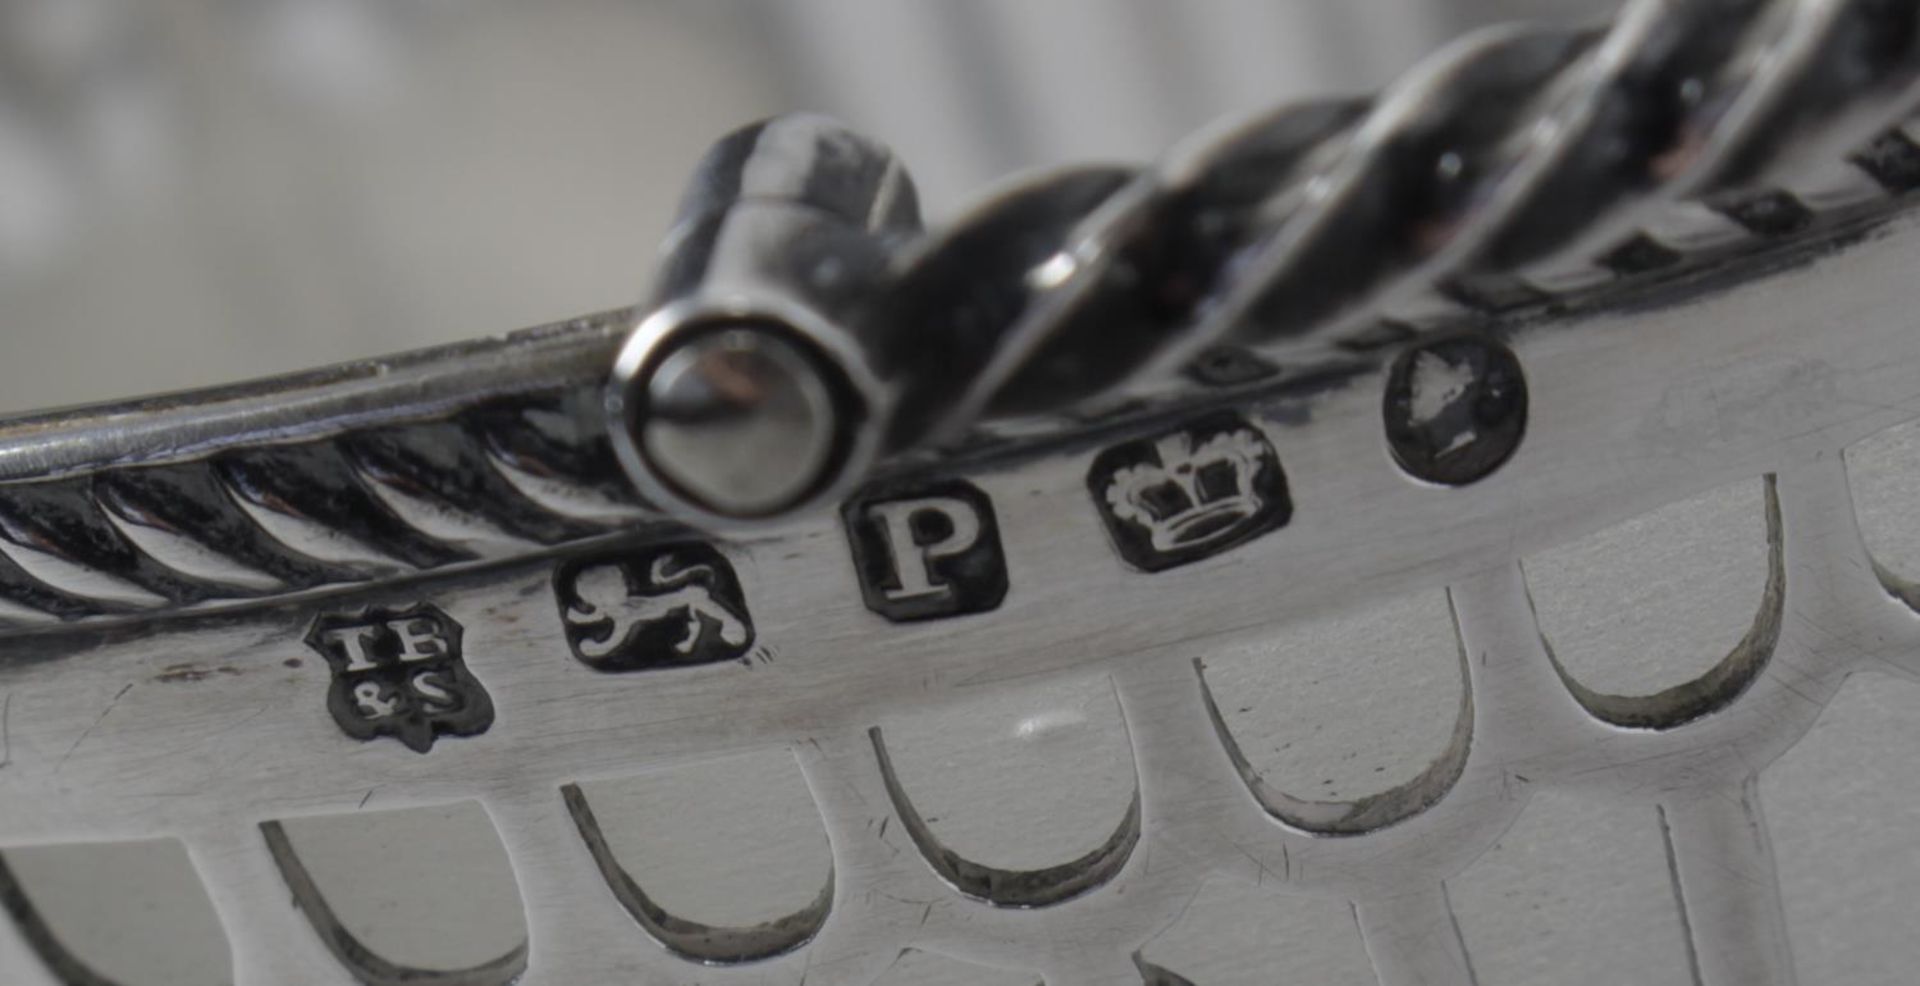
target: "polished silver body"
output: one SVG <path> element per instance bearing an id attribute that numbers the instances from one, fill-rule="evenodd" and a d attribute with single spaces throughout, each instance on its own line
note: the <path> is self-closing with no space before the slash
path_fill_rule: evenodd
<path id="1" fill-rule="evenodd" d="M 1662 171 L 1663 182 L 1570 207 L 1578 221 L 1515 269 L 1534 277 L 1518 302 L 1419 306 L 1429 287 L 1476 266 L 1567 159 L 1553 141 L 1516 157 L 1449 237 L 1379 254 L 1380 269 L 1298 324 L 1246 319 L 1304 257 L 1328 250 L 1398 125 L 1446 93 L 1459 53 L 1314 144 L 1309 214 L 1271 209 L 1215 301 L 1090 386 L 1033 392 L 1011 383 L 1049 347 L 1083 345 L 1066 317 L 1111 287 L 1108 262 L 1165 185 L 1121 182 L 1034 258 L 1053 274 L 945 384 L 915 391 L 927 368 L 874 371 L 918 410 L 917 426 L 870 439 L 893 455 L 844 484 L 883 491 L 960 478 L 992 504 L 1005 583 L 954 615 L 894 607 L 919 587 L 874 585 L 851 537 L 859 511 L 798 511 L 717 537 L 633 496 L 605 399 L 618 351 L 653 310 L 612 312 L 499 340 L 221 392 L 21 419 L 0 430 L 1 620 L 0 847 L 169 835 L 185 840 L 231 939 L 239 983 L 400 983 L 410 973 L 365 953 L 320 902 L 275 820 L 355 811 L 376 787 L 388 806 L 479 799 L 506 845 L 529 922 L 527 946 L 446 983 L 872 983 L 911 948 L 1032 974 L 1050 985 L 1186 982 L 1140 954 L 1212 878 L 1347 904 L 1384 985 L 1474 983 L 1476 966 L 1448 893 L 1543 791 L 1595 791 L 1654 813 L 1686 951 L 1675 982 L 1777 985 L 1796 981 L 1757 779 L 1804 736 L 1850 675 L 1920 676 L 1920 623 L 1909 587 L 1862 541 L 1848 484 L 1847 449 L 1920 416 L 1920 336 L 1912 328 L 1920 222 L 1904 210 L 1911 81 L 1903 62 L 1842 95 L 1807 83 L 1831 46 L 1809 35 L 1847 5 L 1797 2 L 1749 9 L 1776 59 L 1731 59 L 1748 114 L 1703 123 L 1695 149 L 1766 143 L 1755 121 L 1808 126 L 1739 168 Z M 1432 763 L 1369 798 L 1316 800 L 1262 779 L 1208 683 L 1207 665 L 1355 601 L 1445 590 L 1464 686 L 1450 743 Z M 1123 714 L 1137 793 L 1106 839 L 1081 859 L 1029 873 L 995 869 L 948 850 L 900 781 L 878 720 L 1075 679 L 1108 683 Z M 1581 684 L 1549 647 L 1529 592 L 1527 560 L 1701 491 L 1760 480 L 1765 564 L 1745 631 L 1695 680 L 1631 697 Z M 768 747 L 796 755 L 833 850 L 832 880 L 813 906 L 764 927 L 711 929 L 672 916 L 612 863 L 579 783 Z M 1464 327 L 1512 349 L 1530 393 L 1523 441 L 1486 476 L 1455 487 L 1412 481 L 1384 443 L 1381 413 L 1393 358 L 1406 346 Z M 1233 415 L 1239 491 L 1283 468 L 1289 514 L 1244 540 L 1158 568 L 1127 552 L 1111 519 L 1129 489 L 1101 465 L 1112 450 L 1147 441 L 1172 473 L 1170 436 L 1219 413 Z M 403 624 L 398 661 L 459 662 L 488 696 L 488 718 L 435 719 L 428 733 L 349 735 L 329 690 L 360 669 L 353 620 Z M 683 658 L 718 640 L 740 654 L 670 666 L 596 664 L 619 642 L 580 629 L 610 606 L 588 591 L 597 558 L 643 558 L 688 543 L 710 550 L 624 571 L 631 598 L 667 598 L 698 565 L 736 573 L 677 600 Z M 1548 68 L 1572 88 L 1558 114 L 1693 6 L 1644 5 Z M 14 897 L 0 941 L 6 983 L 89 983 Z M 1284 369 L 1228 382 L 1178 375 L 1184 359 L 1226 339 Z M 1589 263 L 1616 242 L 1595 229 L 1658 242 L 1668 260 Z M 853 353 L 885 352 L 859 305 L 812 312 L 853 321 Z M 1789 224 L 1747 210 L 1756 187 L 1805 213 Z M 901 244 L 903 279 L 950 239 Z M 1724 174 L 1734 197 L 1715 214 L 1689 208 Z M 921 546 L 928 562 L 962 546 L 936 531 Z M 1355 311 L 1394 310 L 1384 341 Z M 1078 367 L 1114 356 L 1089 345 Z M 1809 91 L 1817 114 L 1788 112 Z"/>

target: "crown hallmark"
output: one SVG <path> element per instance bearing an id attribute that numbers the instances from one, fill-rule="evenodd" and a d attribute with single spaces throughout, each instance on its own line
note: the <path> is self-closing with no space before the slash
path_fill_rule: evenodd
<path id="1" fill-rule="evenodd" d="M 1277 454 L 1259 431 L 1235 415 L 1212 417 L 1167 434 L 1111 448 L 1097 458 L 1088 480 L 1114 543 L 1128 562 L 1149 572 L 1188 563 L 1234 546 L 1284 524 L 1292 511 Z"/>

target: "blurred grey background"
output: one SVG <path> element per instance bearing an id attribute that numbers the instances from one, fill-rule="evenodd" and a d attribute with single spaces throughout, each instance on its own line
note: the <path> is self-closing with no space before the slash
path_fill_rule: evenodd
<path id="1" fill-rule="evenodd" d="M 1567 0 L 580 0 L 533 4 L 478 0 L 0 0 L 0 413 L 176 389 L 495 333 L 635 300 L 687 171 L 713 138 L 757 117 L 795 109 L 823 110 L 892 143 L 913 168 L 932 216 L 949 215 L 984 185 L 1014 170 L 1070 160 L 1145 160 L 1208 120 L 1303 95 L 1373 89 L 1438 44 L 1471 27 L 1512 16 L 1603 16 L 1604 5 Z"/>

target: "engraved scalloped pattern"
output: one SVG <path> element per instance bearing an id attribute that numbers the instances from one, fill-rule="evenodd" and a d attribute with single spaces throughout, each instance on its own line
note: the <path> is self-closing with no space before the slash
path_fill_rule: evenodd
<path id="1" fill-rule="evenodd" d="M 775 986 L 818 975 L 831 982 L 870 983 L 909 948 L 1040 974 L 1048 986 L 1185 983 L 1178 973 L 1141 958 L 1141 949 L 1176 921 L 1209 877 L 1225 875 L 1274 892 L 1350 902 L 1372 963 L 1384 986 L 1472 982 L 1471 961 L 1445 888 L 1507 830 L 1539 788 L 1581 789 L 1648 805 L 1656 811 L 1682 909 L 1696 982 L 1789 985 L 1793 980 L 1765 830 L 1753 791 L 1755 775 L 1801 739 L 1849 675 L 1862 670 L 1889 670 L 1920 681 L 1920 615 L 1880 584 L 1859 534 L 1843 461 L 1829 459 L 1781 470 L 1773 482 L 1771 540 L 1781 557 L 1781 605 L 1796 616 L 1753 644 L 1754 676 L 1724 701 L 1623 729 L 1581 704 L 1545 647 L 1518 561 L 1483 573 L 1449 588 L 1472 706 L 1442 783 L 1405 807 L 1332 832 L 1295 821 L 1263 802 L 1224 741 L 1204 683 L 1191 665 L 1177 661 L 1122 664 L 1110 669 L 1137 769 L 1138 799 L 1110 846 L 1083 859 L 1034 873 L 974 874 L 930 839 L 912 836 L 913 812 L 873 731 L 853 724 L 793 747 L 829 837 L 835 873 L 818 904 L 750 953 L 702 951 L 631 917 L 616 899 L 585 889 L 608 880 L 605 858 L 554 847 L 583 837 L 577 793 L 530 800 L 480 795 L 502 836 L 530 910 L 525 973 L 502 967 L 458 982 L 572 984 L 617 966 L 646 981 Z M 250 847 L 198 846 L 203 872 L 223 900 L 241 982 L 287 953 L 250 944 L 312 938 L 315 964 L 297 976 L 272 966 L 271 981 L 347 985 L 349 976 L 384 982 L 389 966 L 333 967 L 294 909 L 254 906 L 285 895 L 271 865 L 234 866 Z M 678 919 L 662 910 L 653 922 L 671 930 Z M 1755 946 L 1755 920 L 1770 931 Z M 730 929 L 692 929 L 708 938 Z"/>
<path id="2" fill-rule="evenodd" d="M 826 918 L 808 944 L 757 963 L 702 968 L 702 982 L 779 983 L 811 969 L 833 982 L 870 982 L 906 947 L 1041 972 L 1049 986 L 1180 981 L 1135 959 L 1141 945 L 1176 918 L 1206 877 L 1217 872 L 1350 902 L 1383 984 L 1473 981 L 1460 936 L 1406 933 L 1453 924 L 1444 886 L 1508 827 L 1537 786 L 1583 787 L 1656 804 L 1700 983 L 1789 983 L 1783 934 L 1752 948 L 1713 948 L 1778 917 L 1774 887 L 1751 884 L 1773 864 L 1750 792 L 1753 775 L 1800 739 L 1849 674 L 1872 667 L 1920 679 L 1920 619 L 1881 584 L 1862 544 L 1839 458 L 1781 469 L 1776 478 L 1779 612 L 1793 615 L 1755 637 L 1747 680 L 1722 701 L 1622 730 L 1579 702 L 1545 650 L 1517 563 L 1452 586 L 1473 712 L 1442 789 L 1374 825 L 1334 834 L 1301 828 L 1263 806 L 1225 748 L 1195 669 L 1172 661 L 1112 670 L 1139 772 L 1138 844 L 1101 858 L 1084 886 L 1031 906 L 1001 906 L 950 884 L 926 858 L 882 840 L 875 817 L 903 808 L 865 726 L 817 737 L 797 749 L 830 838 L 838 877 Z M 43 614 L 47 621 L 130 615 L 507 557 L 613 530 L 627 519 L 595 497 L 614 473 L 596 440 L 561 442 L 467 414 L 314 445 L 234 450 L 203 462 L 148 466 L 0 488 L 0 615 Z M 532 908 L 527 982 L 586 983 L 611 954 L 662 982 L 686 978 L 686 961 L 635 935 L 610 901 L 582 889 L 603 877 L 585 852 L 555 857 L 546 847 L 577 835 L 556 791 L 547 804 L 488 802 Z M 1712 65 L 1786 65 L 1777 75 L 1715 77 L 1735 90 L 1700 135 L 1702 149 L 1634 203 L 1713 190 L 1715 176 L 1792 141 L 1765 142 L 1762 132 L 1793 131 L 1778 93 L 1816 67 L 1842 4 L 1795 3 L 1705 36 L 1736 35 Z M 1423 281 L 1467 254 L 1462 238 L 1496 254 L 1494 229 L 1460 221 L 1426 254 L 1388 257 L 1327 309 L 1338 316 L 1273 334 L 1366 350 L 1376 336 L 1321 335 L 1417 272 Z M 273 924 L 286 909 L 245 905 L 284 894 L 267 867 L 203 846 L 235 940 L 239 978 L 274 973 L 249 944 L 305 933 Z M 1382 151 L 1420 109 L 1391 96 L 1339 138 L 1330 172 L 1314 171 L 1315 202 L 1355 201 L 1377 176 L 1406 162 Z M 1026 349 L 971 377 L 977 395 L 952 406 L 982 409 L 1048 343 L 1073 344 L 1064 300 L 1013 335 Z M 1779 191 L 1720 203 L 1722 214 L 1759 239 L 1794 234 L 1819 222 L 1800 199 Z M 1339 222 L 1330 206 L 1293 213 L 1274 258 L 1355 254 L 1328 245 L 1372 233 Z M 1908 192 L 1920 179 L 1920 147 L 1891 131 L 1855 159 L 1887 191 Z M 1687 258 L 1669 245 L 1641 236 L 1607 254 L 1613 271 L 1670 270 Z M 1552 186 L 1550 171 L 1531 171 L 1522 157 L 1493 170 L 1515 177 L 1474 197 L 1511 204 Z M 1513 54 L 1484 40 L 1423 70 L 1432 78 L 1468 78 L 1477 59 Z M 1589 54 L 1646 27 L 1638 6 L 1607 41 L 1586 41 Z M 1528 80 L 1531 88 L 1591 65 L 1581 53 Z M 280 982 L 345 982 L 316 971 Z M 1904 97 L 1877 130 L 1911 109 Z M 269 537 L 263 516 L 287 521 Z M 1530 752 L 1493 760 L 1488 749 Z M 1486 301 L 1485 284 L 1461 294 Z"/>

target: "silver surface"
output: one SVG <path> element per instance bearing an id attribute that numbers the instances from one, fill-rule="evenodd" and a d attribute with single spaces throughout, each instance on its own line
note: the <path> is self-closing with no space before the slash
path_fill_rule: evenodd
<path id="1" fill-rule="evenodd" d="M 254 823 L 279 816 L 316 875 L 370 855 L 388 879 L 355 901 L 352 884 L 322 884 L 355 934 L 395 961 L 464 966 L 510 951 L 525 902 L 536 981 L 838 981 L 1139 982 L 1128 948 L 1196 982 L 1483 982 L 1770 982 L 1784 976 L 1783 924 L 1803 983 L 1904 983 L 1913 955 L 1904 910 L 1919 876 L 1910 832 L 1913 620 L 1870 569 L 1915 572 L 1908 477 L 1915 475 L 1908 275 L 1914 232 L 1904 222 L 1805 266 L 1619 316 L 1598 312 L 1521 345 L 1539 413 L 1520 457 L 1487 485 L 1450 493 L 1408 486 L 1379 446 L 1375 377 L 1258 418 L 1283 455 L 1302 512 L 1291 527 L 1241 553 L 1156 577 L 1125 571 L 1105 543 L 1082 484 L 1087 451 L 991 467 L 980 479 L 1001 509 L 1014 589 L 1002 611 L 919 629 L 885 625 L 862 609 L 838 525 L 826 517 L 735 550 L 772 663 L 685 673 L 678 683 L 597 677 L 567 658 L 543 565 L 377 591 L 377 599 L 447 598 L 470 632 L 470 661 L 503 705 L 495 732 L 417 757 L 392 743 L 347 746 L 316 699 L 327 673 L 298 640 L 314 602 L 132 640 L 86 642 L 84 653 L 0 671 L 6 726 L 0 773 L 0 845 L 183 836 L 246 969 L 271 982 L 344 982 L 289 898 Z M 668 956 L 628 919 L 581 847 L 557 785 L 582 779 L 600 815 L 630 820 L 621 860 L 675 914 L 742 926 L 802 910 L 825 883 L 829 839 L 837 905 L 820 942 L 768 966 L 704 970 Z M 883 729 L 900 785 L 941 843 L 987 865 L 1032 869 L 1098 850 L 1139 789 L 1147 833 L 1113 883 L 1057 909 L 1005 913 L 953 893 L 917 858 L 871 760 L 870 724 Z M 1413 780 L 1452 749 L 1463 694 L 1474 694 L 1473 740 L 1460 777 L 1431 812 L 1343 844 L 1270 820 L 1226 760 L 1194 688 L 1198 657 L 1244 759 L 1281 793 L 1350 803 Z M 1720 664 L 1766 611 L 1770 568 L 1784 580 L 1781 635 L 1754 684 L 1712 717 L 1658 733 L 1603 724 L 1572 703 L 1529 631 L 1536 621 L 1565 673 L 1602 695 L 1646 697 Z M 503 902 L 503 868 L 419 900 L 463 856 L 434 841 L 485 849 L 468 799 L 478 796 L 503 837 L 520 894 Z M 435 807 L 386 839 L 328 843 L 316 813 L 339 819 L 408 803 Z M 208 939 L 206 913 L 169 894 L 170 942 Z M 1772 849 L 1742 840 L 1756 770 Z M 0 969 L 31 984 L 40 971 L 13 940 L 0 939 Z M 209 964 L 125 969 L 128 984 L 167 974 L 202 983 Z M 1769 557 L 1766 474 L 1778 475 L 1781 556 Z M 59 905 L 52 865 L 23 877 L 43 909 Z M 90 851 L 116 885 L 135 888 L 138 863 Z M 1437 893 L 1418 878 L 1453 869 L 1486 848 Z M 1471 833 L 1466 848 L 1432 834 L 1452 819 Z M 1537 617 L 1518 600 L 1518 558 Z M 1767 906 L 1777 865 L 1782 919 Z M 171 675 L 185 656 L 210 675 Z"/>
<path id="2" fill-rule="evenodd" d="M 318 667 L 284 668 L 305 621 L 273 613 L 94 646 L 83 656 L 10 665 L 6 844 L 181 835 L 229 929 L 241 981 L 262 967 L 278 981 L 328 981 L 339 976 L 287 901 L 251 821 L 355 811 L 372 791 L 385 806 L 479 797 L 499 830 L 529 911 L 531 977 L 579 983 L 650 969 L 670 982 L 680 961 L 635 933 L 570 829 L 557 784 L 787 744 L 797 753 L 835 856 L 835 905 L 816 941 L 788 957 L 701 977 L 774 981 L 875 975 L 905 946 L 1037 972 L 1057 982 L 1114 982 L 1212 874 L 1355 908 L 1373 968 L 1389 983 L 1462 978 L 1472 939 L 1433 932 L 1451 925 L 1442 886 L 1499 841 L 1537 788 L 1587 792 L 1655 815 L 1654 843 L 1679 875 L 1684 937 L 1703 982 L 1786 982 L 1779 900 L 1766 893 L 1772 853 L 1748 837 L 1752 773 L 1791 747 L 1854 671 L 1909 675 L 1917 617 L 1882 585 L 1856 532 L 1840 449 L 1909 419 L 1911 334 L 1903 317 L 1913 223 L 1906 219 L 1786 271 L 1639 314 L 1609 314 L 1525 336 L 1517 345 L 1540 401 L 1528 441 L 1509 467 L 1473 489 L 1442 491 L 1408 484 L 1374 448 L 1375 386 L 1359 385 L 1309 398 L 1311 426 L 1269 409 L 1257 419 L 1285 455 L 1301 516 L 1280 534 L 1166 575 L 1146 576 L 1117 565 L 1085 501 L 1083 452 L 1029 459 L 974 474 L 999 506 L 1015 590 L 997 613 L 927 626 L 879 624 L 860 607 L 839 534 L 827 518 L 733 551 L 773 659 L 634 681 L 604 678 L 560 655 L 544 566 L 473 577 L 442 603 L 467 626 L 469 661 L 501 703 L 501 720 L 482 741 L 449 741 L 424 758 L 387 743 L 345 748 L 314 698 Z M 932 708 L 1045 680 L 1098 680 L 1118 695 L 1141 798 L 1143 838 L 1109 884 L 1051 908 L 1006 911 L 959 896 L 879 823 L 897 817 L 866 731 L 874 710 Z M 1223 749 L 1192 662 L 1256 646 L 1293 622 L 1351 603 L 1360 584 L 1372 599 L 1446 587 L 1462 644 L 1471 726 L 1438 802 L 1362 835 L 1328 838 L 1289 801 L 1256 800 Z M 1779 517 L 1776 600 L 1747 578 L 1729 581 L 1758 626 L 1780 613 L 1777 642 L 1710 715 L 1654 730 L 1613 726 L 1576 701 L 1545 654 L 1516 563 L 1677 498 L 1770 474 Z M 188 682 L 156 681 L 182 651 L 239 671 Z"/>

